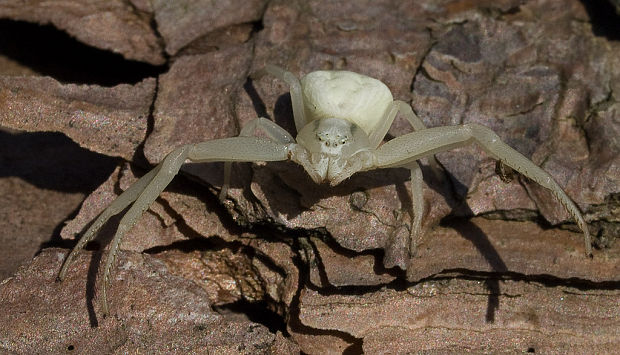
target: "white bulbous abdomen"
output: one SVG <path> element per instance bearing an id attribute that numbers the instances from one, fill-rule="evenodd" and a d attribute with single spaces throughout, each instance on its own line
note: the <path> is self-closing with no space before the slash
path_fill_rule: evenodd
<path id="1" fill-rule="evenodd" d="M 338 118 L 348 120 L 354 123 L 368 134 L 374 131 L 375 127 L 380 123 L 384 113 L 393 100 L 392 94 L 386 85 L 376 79 L 363 75 L 347 71 L 315 71 L 304 76 L 301 80 L 306 119 L 310 122 L 317 119 L 328 118 Z"/>

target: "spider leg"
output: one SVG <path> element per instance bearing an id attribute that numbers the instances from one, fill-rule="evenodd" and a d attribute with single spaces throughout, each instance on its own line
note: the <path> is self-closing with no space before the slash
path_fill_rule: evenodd
<path id="1" fill-rule="evenodd" d="M 158 166 L 142 177 L 114 200 L 97 218 L 79 240 L 65 260 L 59 273 L 57 279 L 60 281 L 64 280 L 68 269 L 70 265 L 82 249 L 95 237 L 98 230 L 113 216 L 119 213 L 135 200 L 144 189 L 152 180 L 154 176 L 158 173 L 160 167 Z"/>
<path id="2" fill-rule="evenodd" d="M 246 137 L 252 136 L 261 131 L 268 137 L 274 141 L 283 144 L 294 143 L 295 141 L 291 135 L 285 130 L 274 122 L 263 117 L 259 117 L 248 122 L 241 130 L 239 136 Z M 219 196 L 220 201 L 224 201 L 226 197 L 230 182 L 232 162 L 225 162 L 224 167 L 224 182 L 221 188 Z"/>
<path id="3" fill-rule="evenodd" d="M 210 162 L 219 161 L 232 162 L 275 161 L 288 159 L 288 145 L 274 142 L 268 139 L 253 137 L 235 137 L 204 142 L 180 147 L 168 154 L 160 164 L 144 176 L 116 199 L 109 207 L 105 209 L 81 239 L 67 258 L 59 275 L 60 280 L 64 277 L 70 262 L 84 245 L 88 242 L 108 219 L 121 211 L 130 204 L 132 205 L 120 221 L 110 246 L 104 267 L 102 291 L 102 303 L 104 316 L 110 312 L 107 301 L 107 290 L 112 267 L 120 244 L 125 233 L 132 228 L 140 217 L 176 175 L 186 159 L 196 162 Z"/>
<path id="4" fill-rule="evenodd" d="M 267 74 L 269 74 L 287 83 L 290 87 L 290 93 L 292 104 L 293 114 L 296 129 L 298 133 L 307 123 L 305 116 L 305 113 L 303 101 L 302 89 L 300 81 L 295 75 L 275 65 L 268 64 L 262 69 L 251 75 L 252 79 L 258 79 Z"/>
<path id="5" fill-rule="evenodd" d="M 403 165 L 433 154 L 469 144 L 476 143 L 489 154 L 535 182 L 550 190 L 574 219 L 584 234 L 585 253 L 591 256 L 591 241 L 588 228 L 578 208 L 549 174 L 535 164 L 530 160 L 503 142 L 493 131 L 479 124 L 466 124 L 458 126 L 435 127 L 419 132 L 415 132 L 394 138 L 380 147 L 375 151 L 376 167 L 394 167 Z"/>
<path id="6" fill-rule="evenodd" d="M 377 148 L 387 133 L 393 122 L 396 116 L 399 112 L 406 118 L 415 131 L 420 131 L 427 128 L 423 122 L 415 113 L 409 104 L 400 100 L 394 100 L 388 108 L 387 108 L 381 121 L 381 125 L 373 132 L 369 135 L 370 146 L 375 149 Z M 440 178 L 442 175 L 442 167 L 434 155 L 428 157 L 429 164 L 435 176 Z"/>
<path id="7" fill-rule="evenodd" d="M 109 284 L 109 277 L 111 272 L 111 268 L 115 260 L 118 251 L 118 247 L 125 233 L 134 226 L 138 219 L 146 210 L 149 206 L 159 195 L 175 176 L 183 163 L 186 159 L 191 146 L 186 145 L 178 148 L 168 154 L 162 163 L 155 168 L 156 172 L 152 178 L 120 221 L 115 234 L 110 245 L 104 268 L 102 293 L 103 315 L 109 314 L 107 298 L 107 288 Z"/>
<path id="8" fill-rule="evenodd" d="M 399 106 L 400 113 L 407 119 L 414 129 L 415 131 L 419 131 L 423 130 L 427 128 L 423 122 L 415 113 L 410 105 L 402 101 L 395 101 Z M 432 155 L 428 157 L 428 162 L 435 177 L 439 178 L 443 176 L 443 168 L 435 156 L 436 155 Z"/>
<path id="9" fill-rule="evenodd" d="M 382 123 L 375 130 L 369 134 L 370 147 L 376 149 L 382 141 L 393 123 L 396 116 L 399 112 L 407 119 L 415 131 L 423 130 L 427 128 L 422 121 L 413 111 L 410 105 L 400 100 L 395 100 L 388 106 L 380 122 Z"/>
<path id="10" fill-rule="evenodd" d="M 406 165 L 410 170 L 411 176 L 411 192 L 412 196 L 413 218 L 412 225 L 411 223 L 410 238 L 409 252 L 410 258 L 414 256 L 417 250 L 417 243 L 421 233 L 421 228 L 424 211 L 423 184 L 423 176 L 422 171 L 417 161 L 414 161 Z"/>
<path id="11" fill-rule="evenodd" d="M 423 179 L 422 172 L 418 163 L 415 161 L 402 166 L 409 168 L 411 173 L 411 188 L 413 208 L 413 219 L 410 232 L 410 242 L 409 251 L 411 256 L 415 254 L 417 239 L 421 234 L 421 224 L 424 211 L 423 188 Z M 370 146 L 376 149 L 381 142 L 391 126 L 396 116 L 399 112 L 406 118 L 413 128 L 417 132 L 427 129 L 424 123 L 415 113 L 409 104 L 399 100 L 394 100 L 386 110 L 381 121 L 381 125 L 369 136 Z M 427 158 L 431 169 L 436 177 L 442 177 L 442 167 L 433 154 Z"/>

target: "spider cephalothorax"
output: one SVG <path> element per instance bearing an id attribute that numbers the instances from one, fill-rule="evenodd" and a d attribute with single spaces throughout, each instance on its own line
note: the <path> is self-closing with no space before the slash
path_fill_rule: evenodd
<path id="1" fill-rule="evenodd" d="M 354 123 L 347 120 L 336 118 L 321 118 L 310 122 L 300 131 L 297 137 L 297 144 L 291 144 L 291 159 L 303 166 L 316 183 L 320 183 L 325 181 L 331 184 L 336 185 L 356 172 L 372 166 L 372 156 L 369 152 L 369 144 L 367 135 L 361 128 Z"/>

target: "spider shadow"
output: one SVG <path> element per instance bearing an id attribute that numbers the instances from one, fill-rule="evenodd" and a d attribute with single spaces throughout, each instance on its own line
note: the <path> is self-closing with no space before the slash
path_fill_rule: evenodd
<path id="1" fill-rule="evenodd" d="M 286 130 L 292 137 L 296 137 L 297 133 L 293 118 L 293 113 L 290 92 L 279 96 L 276 100 L 273 111 L 273 119 L 268 113 L 265 104 L 256 89 L 251 78 L 248 78 L 243 87 L 246 93 L 249 97 L 252 103 L 254 109 L 257 115 L 256 117 L 262 117 L 271 119 L 278 125 Z"/>
<path id="2" fill-rule="evenodd" d="M 98 320 L 96 315 L 94 306 L 95 298 L 95 292 L 96 286 L 97 276 L 103 255 L 103 250 L 98 248 L 98 250 L 94 250 L 91 255 L 92 255 L 89 265 L 87 273 L 85 301 L 88 314 L 89 322 L 92 329 L 98 327 Z M 121 220 L 118 217 L 117 220 Z"/>
<path id="3" fill-rule="evenodd" d="M 465 196 L 458 196 L 455 191 L 468 191 L 468 187 L 461 183 L 457 178 L 444 168 L 443 170 L 445 174 L 443 181 L 431 180 L 427 180 L 426 177 L 434 176 L 427 166 L 423 166 L 423 173 L 425 177 L 425 181 L 429 187 L 444 196 L 454 196 L 458 198 L 444 197 L 452 211 L 450 215 L 444 218 L 441 223 L 445 224 L 454 229 L 464 238 L 471 242 L 484 258 L 495 274 L 502 274 L 508 272 L 508 268 L 498 252 L 482 229 L 468 219 L 463 218 L 459 218 L 458 223 L 450 223 L 455 214 L 473 217 L 475 214 L 467 204 L 465 200 Z M 495 312 L 499 308 L 500 280 L 498 277 L 493 278 L 485 277 L 484 282 L 489 292 L 485 319 L 487 323 L 493 323 L 495 320 Z M 452 193 L 445 195 L 446 188 L 450 189 Z"/>

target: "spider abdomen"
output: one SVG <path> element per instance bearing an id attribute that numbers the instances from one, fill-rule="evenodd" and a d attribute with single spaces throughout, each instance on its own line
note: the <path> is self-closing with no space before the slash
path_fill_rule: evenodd
<path id="1" fill-rule="evenodd" d="M 376 79 L 356 73 L 347 71 L 315 71 L 304 76 L 301 80 L 302 91 L 305 105 L 306 120 L 311 121 L 324 118 L 338 118 L 347 120 L 357 125 L 368 134 L 374 131 L 375 127 L 380 123 L 384 113 L 393 100 L 392 94 L 386 85 Z"/>

